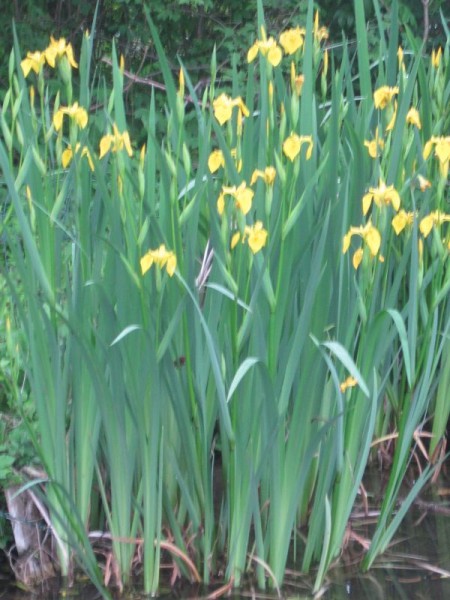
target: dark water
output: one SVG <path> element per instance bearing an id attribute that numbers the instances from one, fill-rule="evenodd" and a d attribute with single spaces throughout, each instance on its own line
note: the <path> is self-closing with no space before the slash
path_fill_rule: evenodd
<path id="1" fill-rule="evenodd" d="M 358 566 L 364 554 L 363 542 L 370 539 L 375 518 L 358 517 L 351 521 L 354 534 L 337 566 L 330 571 L 322 592 L 322 598 L 337 600 L 346 598 L 363 599 L 403 599 L 450 600 L 450 594 L 450 568 L 450 496 L 430 497 L 415 506 L 406 517 L 387 551 L 377 559 L 369 573 L 360 573 Z M 49 600 L 65 598 L 69 600 L 95 600 L 101 598 L 97 591 L 88 583 L 70 589 L 53 586 L 31 593 L 20 590 L 11 580 L 4 563 L 0 578 L 0 600 Z M 311 598 L 311 581 L 295 573 L 296 564 L 293 564 L 286 578 L 283 597 L 292 600 Z M 165 598 L 179 598 L 184 600 L 196 598 L 206 598 L 211 591 L 189 586 L 173 589 L 162 587 L 160 597 Z M 235 600 L 244 598 L 267 599 L 277 598 L 274 594 L 248 589 L 227 597 Z M 127 600 L 143 600 L 145 596 L 135 591 L 123 597 Z"/>

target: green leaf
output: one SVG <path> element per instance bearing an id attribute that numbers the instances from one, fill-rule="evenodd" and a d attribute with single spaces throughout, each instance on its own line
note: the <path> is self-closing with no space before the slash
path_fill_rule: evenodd
<path id="1" fill-rule="evenodd" d="M 243 378 L 251 367 L 260 362 L 260 359 L 251 357 L 245 359 L 236 372 L 230 385 L 227 397 L 227 403 L 229 403 L 236 389 Z"/>

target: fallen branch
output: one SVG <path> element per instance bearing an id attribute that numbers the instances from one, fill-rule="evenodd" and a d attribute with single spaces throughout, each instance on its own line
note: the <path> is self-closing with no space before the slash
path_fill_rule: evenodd
<path id="1" fill-rule="evenodd" d="M 155 88 L 163 91 L 167 91 L 167 86 L 153 79 L 139 76 L 125 69 L 122 70 L 123 75 L 131 81 L 137 83 Z M 101 61 L 108 65 L 112 67 L 112 60 L 106 57 L 102 57 Z M 204 79 L 199 81 L 195 87 L 196 90 L 203 85 L 206 85 L 208 80 Z M 185 95 L 184 99 L 186 103 L 193 103 L 196 101 L 189 95 Z"/>

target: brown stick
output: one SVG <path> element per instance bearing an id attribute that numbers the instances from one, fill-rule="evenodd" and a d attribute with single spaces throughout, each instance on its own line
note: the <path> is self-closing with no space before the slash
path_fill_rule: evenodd
<path id="1" fill-rule="evenodd" d="M 424 27 L 423 38 L 423 42 L 425 45 L 428 39 L 429 31 L 429 8 L 430 0 L 420 0 L 422 1 L 423 9 Z"/>
<path id="2" fill-rule="evenodd" d="M 123 75 L 133 82 L 153 87 L 160 90 L 165 91 L 167 89 L 165 85 L 156 81 L 152 79 L 139 76 L 125 69 L 123 71 Z M 110 66 L 112 66 L 112 60 L 106 57 L 102 57 L 101 61 Z M 184 95 L 184 101 L 193 103 L 194 101 L 192 97 L 188 95 Z"/>

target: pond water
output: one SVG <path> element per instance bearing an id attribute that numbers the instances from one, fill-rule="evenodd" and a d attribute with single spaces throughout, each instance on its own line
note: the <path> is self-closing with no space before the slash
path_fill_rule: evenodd
<path id="1" fill-rule="evenodd" d="M 450 480 L 448 479 L 433 487 L 435 496 L 423 496 L 406 517 L 387 551 L 377 559 L 369 573 L 360 573 L 358 566 L 364 554 L 364 545 L 372 535 L 376 514 L 365 516 L 356 514 L 351 523 L 352 536 L 338 565 L 329 572 L 321 597 L 332 600 L 348 598 L 361 599 L 419 599 L 446 600 L 450 598 Z M 76 588 L 62 589 L 56 586 L 30 593 L 20 590 L 10 578 L 4 563 L 0 574 L 0 600 L 49 600 L 65 598 L 72 600 L 96 600 L 102 597 L 90 584 L 80 584 Z M 290 600 L 311 598 L 311 581 L 296 573 L 294 563 L 286 576 L 283 597 Z M 160 597 L 165 598 L 178 598 L 182 599 L 207 598 L 212 591 L 189 586 L 173 589 L 162 587 Z M 235 600 L 248 598 L 273 600 L 277 595 L 246 589 L 227 597 Z M 137 590 L 125 596 L 125 600 L 143 600 L 144 596 Z"/>

